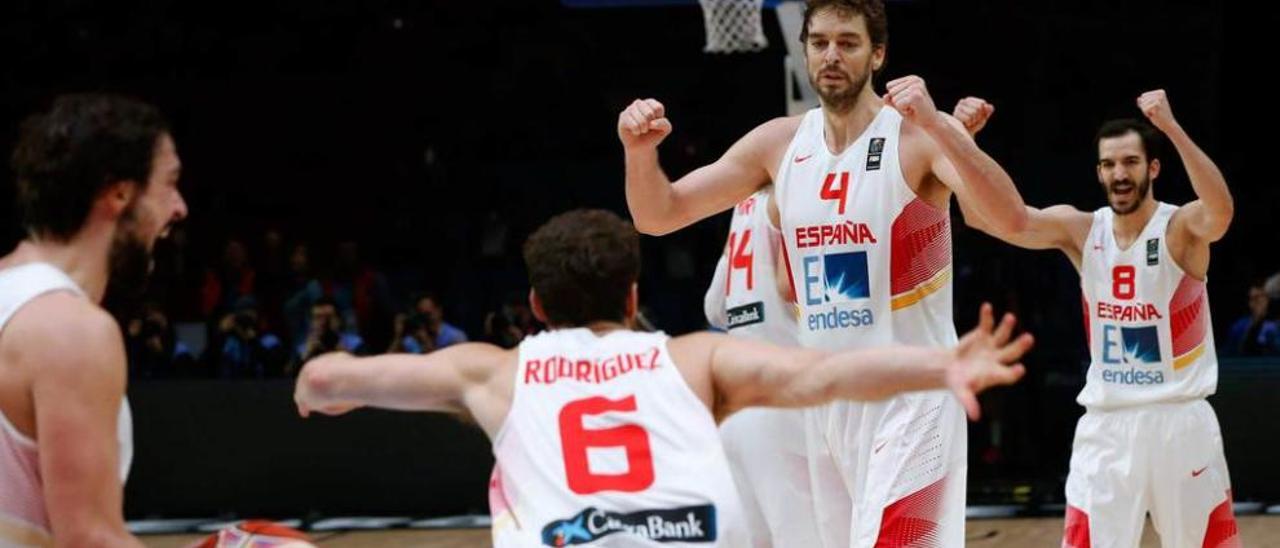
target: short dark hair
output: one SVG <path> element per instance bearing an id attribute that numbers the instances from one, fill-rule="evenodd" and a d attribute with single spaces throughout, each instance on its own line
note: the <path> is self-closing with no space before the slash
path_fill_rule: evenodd
<path id="1" fill-rule="evenodd" d="M 1164 138 L 1160 131 L 1147 122 L 1131 118 L 1109 120 L 1103 123 L 1096 135 L 1094 142 L 1095 152 L 1102 139 L 1121 137 L 1129 133 L 1135 133 L 1139 136 L 1148 162 L 1162 158 Z"/>
<path id="2" fill-rule="evenodd" d="M 812 16 L 818 12 L 827 9 L 832 9 L 845 16 L 861 15 L 865 19 L 871 41 L 873 46 L 886 46 L 888 38 L 888 29 L 887 16 L 883 0 L 806 0 L 800 37 L 802 43 L 807 41 Z"/>
<path id="3" fill-rule="evenodd" d="M 137 100 L 107 94 L 74 94 L 57 97 L 48 112 L 36 114 L 25 121 L 11 160 L 16 177 L 19 216 L 27 233 L 66 241 L 82 227 L 97 196 L 107 186 L 122 181 L 135 181 L 144 188 L 151 173 L 156 146 L 161 136 L 168 133 L 167 123 L 154 107 Z"/>
<path id="4" fill-rule="evenodd" d="M 608 210 L 579 210 L 567 212 L 554 217 L 535 231 L 524 244 L 523 252 L 528 271 L 530 284 L 540 299 L 549 324 L 556 326 L 582 326 L 595 321 L 621 321 L 625 319 L 628 296 L 639 275 L 640 265 L 639 236 L 631 224 Z"/>

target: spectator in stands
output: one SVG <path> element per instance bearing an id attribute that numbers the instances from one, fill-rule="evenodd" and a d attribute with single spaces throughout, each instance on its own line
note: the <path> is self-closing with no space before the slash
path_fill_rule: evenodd
<path id="1" fill-rule="evenodd" d="M 255 290 L 261 304 L 260 310 L 263 327 L 271 331 L 283 333 L 288 330 L 284 316 L 284 302 L 290 283 L 290 262 L 283 235 L 278 229 L 269 228 L 263 234 L 260 252 L 256 261 L 256 275 Z"/>
<path id="2" fill-rule="evenodd" d="M 135 379 L 161 379 L 191 376 L 196 361 L 184 344 L 177 340 L 174 330 L 160 306 L 153 302 L 143 304 L 141 313 L 127 322 L 126 331 L 126 349 L 129 367 L 129 377 Z"/>
<path id="3" fill-rule="evenodd" d="M 253 296 L 255 292 L 255 272 L 248 262 L 248 254 L 243 242 L 233 238 L 227 242 L 224 249 L 222 263 L 218 269 L 207 271 L 201 292 L 201 313 L 206 318 L 219 317 L 232 309 L 242 297 Z"/>
<path id="4" fill-rule="evenodd" d="M 357 242 L 348 239 L 338 243 L 333 277 L 326 285 L 324 294 L 332 299 L 347 329 L 358 333 L 375 348 L 383 348 L 391 341 L 393 312 L 395 308 L 391 300 L 389 286 L 384 275 L 363 263 Z"/>
<path id="5" fill-rule="evenodd" d="M 324 296 L 324 288 L 320 281 L 313 275 L 307 245 L 299 243 L 293 247 L 289 257 L 289 272 L 283 295 L 283 311 L 284 330 L 288 336 L 291 347 L 296 347 L 305 341 L 309 331 L 312 306 Z"/>
<path id="6" fill-rule="evenodd" d="M 329 352 L 340 351 L 356 354 L 364 354 L 364 343 L 359 335 L 345 328 L 343 319 L 332 299 L 322 297 L 313 304 L 310 315 L 310 327 L 305 340 L 298 345 L 296 355 L 296 366 L 315 356 Z"/>
<path id="7" fill-rule="evenodd" d="M 1280 355 L 1280 324 L 1268 315 L 1270 300 L 1264 289 L 1264 283 L 1260 281 L 1249 287 L 1249 314 L 1240 318 L 1231 326 L 1226 346 L 1223 350 L 1229 355 L 1245 356 Z"/>
<path id="8" fill-rule="evenodd" d="M 488 313 L 484 322 L 484 341 L 505 348 L 515 348 L 524 337 L 536 333 L 539 329 L 523 294 L 514 293 L 507 296 L 506 302 L 496 311 Z"/>
<path id="9" fill-rule="evenodd" d="M 405 313 L 397 314 L 394 323 L 394 335 L 391 345 L 388 350 L 389 353 L 400 353 L 423 354 L 436 350 L 436 333 L 432 332 L 426 316 L 416 310 Z"/>
<path id="10" fill-rule="evenodd" d="M 414 302 L 416 311 L 423 316 L 429 331 L 435 335 L 435 345 L 436 349 L 467 341 L 468 337 L 462 330 L 444 320 L 444 311 L 437 296 L 433 293 L 425 292 L 415 297 Z"/>
<path id="11" fill-rule="evenodd" d="M 234 306 L 233 311 L 220 318 L 218 335 L 210 349 L 217 349 L 218 353 L 215 363 L 215 375 L 220 378 L 264 378 L 281 376 L 289 356 L 287 349 L 276 335 L 262 330 L 261 319 L 256 300 L 251 297 L 242 297 Z"/>

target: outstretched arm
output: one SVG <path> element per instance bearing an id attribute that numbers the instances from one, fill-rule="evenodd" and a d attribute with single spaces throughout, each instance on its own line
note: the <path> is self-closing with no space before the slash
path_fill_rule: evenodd
<path id="1" fill-rule="evenodd" d="M 747 406 L 806 407 L 837 399 L 860 400 L 880 400 L 903 392 L 949 388 L 956 394 L 972 418 L 978 418 L 979 410 L 975 395 L 989 387 L 1016 382 L 1024 373 L 1022 365 L 1016 363 L 1033 343 L 1031 336 L 1024 334 L 1011 341 L 1015 318 L 1008 314 L 996 329 L 990 305 L 983 305 L 979 327 L 967 334 L 955 349 L 899 346 L 833 353 L 810 349 L 786 348 L 749 340 L 725 337 L 713 342 L 710 358 L 712 381 L 717 393 L 717 416 L 724 416 Z"/>
<path id="2" fill-rule="evenodd" d="M 1058 249 L 1065 252 L 1074 259 L 1079 256 L 1081 244 L 1092 221 L 1091 215 L 1067 205 L 1056 205 L 1041 209 L 1025 205 L 1027 222 L 1022 231 L 1003 231 L 976 212 L 969 201 L 958 200 L 963 217 L 968 226 L 980 230 L 1011 244 L 1028 249 Z M 987 123 L 995 111 L 995 107 L 981 98 L 967 97 L 958 102 L 953 112 L 954 118 L 972 135 L 976 135 Z"/>
<path id="3" fill-rule="evenodd" d="M 365 406 L 408 411 L 441 411 L 461 414 L 471 412 L 467 405 L 469 397 L 486 385 L 500 368 L 506 351 L 491 345 L 480 343 L 463 343 L 424 355 L 392 354 L 361 358 L 342 353 L 329 353 L 308 361 L 299 375 L 295 391 L 295 402 L 301 416 L 306 417 L 311 413 L 338 414 Z"/>

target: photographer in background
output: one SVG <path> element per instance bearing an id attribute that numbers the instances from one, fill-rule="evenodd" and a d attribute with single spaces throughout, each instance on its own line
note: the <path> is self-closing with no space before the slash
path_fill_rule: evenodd
<path id="1" fill-rule="evenodd" d="M 397 314 L 394 320 L 394 335 L 387 353 L 398 353 L 425 354 L 437 349 L 436 342 L 439 334 L 432 330 L 430 319 L 426 315 L 416 311 Z"/>
<path id="2" fill-rule="evenodd" d="M 295 356 L 295 365 L 300 365 L 310 358 L 329 352 L 340 351 L 356 354 L 363 354 L 365 350 L 361 336 L 345 329 L 343 320 L 334 301 L 328 297 L 317 300 L 312 306 L 308 332 L 305 339 L 297 346 Z"/>
<path id="3" fill-rule="evenodd" d="M 219 378 L 265 378 L 282 376 L 288 353 L 278 336 L 271 333 L 264 333 L 261 328 L 261 320 L 256 300 L 251 297 L 240 297 L 233 306 L 233 311 L 220 319 L 215 344 L 209 348 L 218 350 L 218 356 L 214 363 L 215 376 Z"/>
<path id="4" fill-rule="evenodd" d="M 147 302 L 142 307 L 140 314 L 126 322 L 126 349 L 129 366 L 129 375 L 131 379 L 163 379 L 188 376 L 193 374 L 195 360 L 185 345 L 178 341 L 169 320 L 159 305 L 153 302 Z"/>

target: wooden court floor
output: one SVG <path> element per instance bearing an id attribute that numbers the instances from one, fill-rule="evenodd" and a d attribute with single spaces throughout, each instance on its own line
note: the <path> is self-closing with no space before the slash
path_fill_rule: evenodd
<path id="1" fill-rule="evenodd" d="M 466 530 L 399 530 L 368 532 L 352 532 L 316 535 L 317 546 L 327 548 L 366 548 L 418 547 L 457 548 L 482 547 L 489 545 L 488 529 L 470 529 Z M 1061 540 L 1062 518 L 1023 518 L 1004 520 L 970 520 L 967 525 L 967 546 L 979 548 L 997 548 L 1058 547 Z M 1240 516 L 1238 520 L 1244 547 L 1252 548 L 1280 548 L 1280 516 Z M 147 546 L 153 548 L 185 548 L 199 536 L 147 536 L 141 538 Z M 1159 543 L 1150 526 L 1147 526 L 1141 548 L 1159 548 Z"/>

